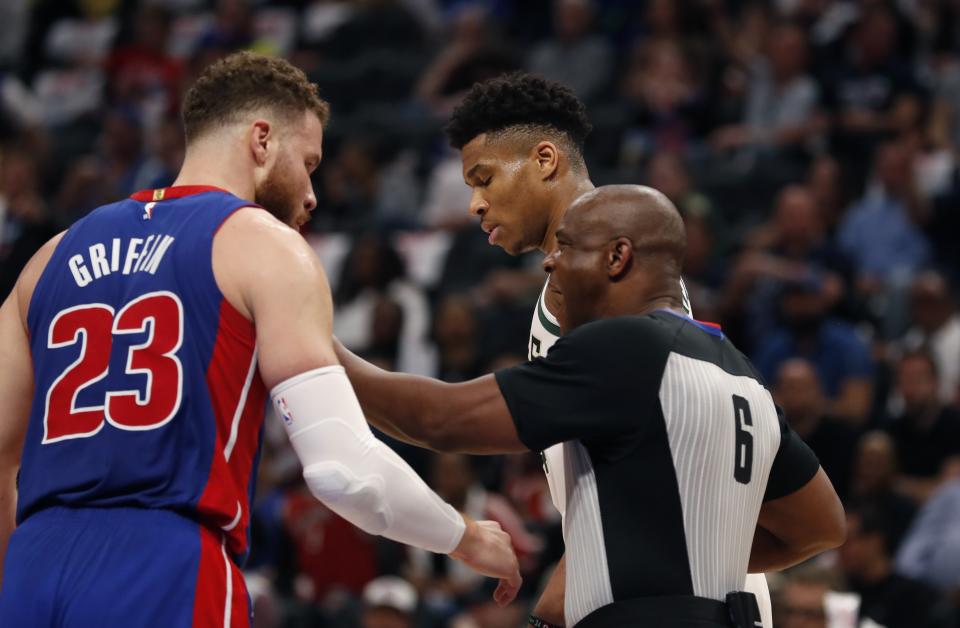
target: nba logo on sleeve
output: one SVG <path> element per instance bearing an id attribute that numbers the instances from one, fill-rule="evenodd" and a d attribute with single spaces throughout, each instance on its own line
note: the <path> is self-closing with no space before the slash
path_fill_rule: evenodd
<path id="1" fill-rule="evenodd" d="M 293 422 L 293 417 L 283 397 L 280 397 L 276 402 L 278 410 L 284 422 L 287 426 L 291 426 Z"/>

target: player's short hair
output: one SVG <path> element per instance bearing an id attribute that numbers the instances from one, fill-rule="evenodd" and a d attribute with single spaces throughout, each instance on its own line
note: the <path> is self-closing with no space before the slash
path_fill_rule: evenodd
<path id="1" fill-rule="evenodd" d="M 455 109 L 445 130 L 453 147 L 459 149 L 479 135 L 486 133 L 494 134 L 505 131 L 529 134 L 552 135 L 557 139 L 563 139 L 581 162 L 584 142 L 592 127 L 587 115 L 585 106 L 568 87 L 560 83 L 522 72 L 516 72 L 475 84 L 469 91 L 460 105 Z"/>
<path id="2" fill-rule="evenodd" d="M 187 144 L 216 127 L 238 122 L 242 115 L 267 108 L 277 114 L 293 119 L 309 111 L 314 112 L 325 127 L 330 117 L 330 105 L 320 97 L 317 85 L 309 81 L 303 71 L 285 60 L 245 51 L 227 56 L 207 67 L 186 94 L 182 114 Z"/>

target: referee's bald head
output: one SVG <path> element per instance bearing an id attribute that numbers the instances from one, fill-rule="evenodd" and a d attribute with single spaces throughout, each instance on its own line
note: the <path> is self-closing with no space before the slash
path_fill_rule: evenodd
<path id="1" fill-rule="evenodd" d="M 665 195 L 650 187 L 635 185 L 611 185 L 598 188 L 579 197 L 566 212 L 557 231 L 557 248 L 545 259 L 544 268 L 551 274 L 553 287 L 563 295 L 566 318 L 565 331 L 600 317 L 642 313 L 656 307 L 683 307 L 679 279 L 686 247 L 686 234 L 682 218 L 674 205 Z"/>
<path id="2" fill-rule="evenodd" d="M 662 255 L 674 262 L 678 273 L 684 258 L 686 247 L 686 234 L 682 218 L 674 205 L 664 194 L 653 188 L 639 185 L 609 185 L 600 187 L 579 197 L 568 210 L 571 220 L 581 223 L 584 228 L 595 230 L 611 240 L 620 237 L 629 238 L 641 262 L 648 255 Z"/>

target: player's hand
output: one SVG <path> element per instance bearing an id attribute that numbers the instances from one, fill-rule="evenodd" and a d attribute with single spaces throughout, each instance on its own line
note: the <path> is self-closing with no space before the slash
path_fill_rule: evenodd
<path id="1" fill-rule="evenodd" d="M 494 594 L 494 600 L 501 606 L 506 606 L 515 598 L 522 583 L 517 559 L 509 535 L 494 521 L 474 521 L 466 518 L 467 526 L 460 544 L 450 555 L 483 575 L 499 578 L 500 582 Z"/>

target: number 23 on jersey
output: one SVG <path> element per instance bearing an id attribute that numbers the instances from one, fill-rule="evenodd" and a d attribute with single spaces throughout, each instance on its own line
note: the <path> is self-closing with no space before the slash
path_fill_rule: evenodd
<path id="1" fill-rule="evenodd" d="M 54 351 L 80 343 L 79 357 L 55 379 L 47 392 L 44 419 L 44 444 L 96 435 L 106 422 L 122 430 L 146 430 L 160 428 L 176 415 L 182 400 L 183 368 L 177 354 L 183 339 L 183 307 L 179 298 L 171 292 L 160 291 L 145 294 L 129 302 L 117 314 L 110 305 L 94 303 L 70 307 L 58 313 L 50 323 L 47 350 Z M 82 390 L 107 377 L 117 365 L 110 365 L 114 337 L 129 334 L 146 334 L 144 342 L 129 346 L 123 368 L 124 374 L 147 376 L 144 393 L 138 390 L 108 390 L 98 405 L 78 407 L 77 402 Z"/>

